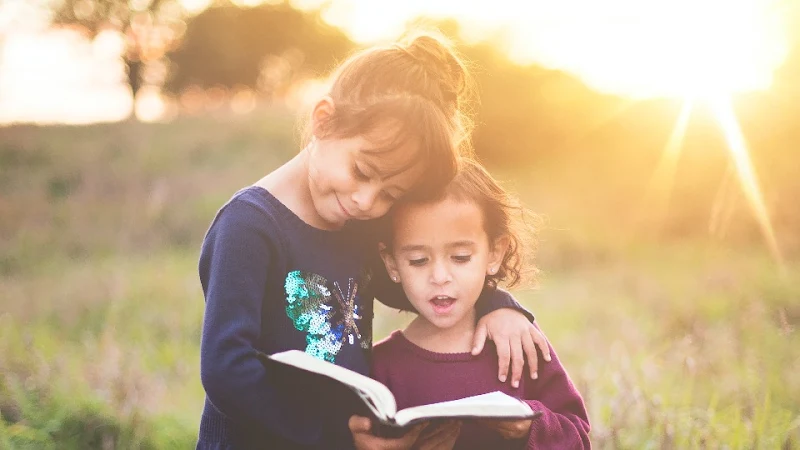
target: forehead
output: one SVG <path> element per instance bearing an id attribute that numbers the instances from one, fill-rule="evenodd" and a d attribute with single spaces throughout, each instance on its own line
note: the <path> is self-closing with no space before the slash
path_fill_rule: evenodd
<path id="1" fill-rule="evenodd" d="M 475 203 L 462 201 L 447 198 L 443 200 L 429 203 L 417 203 L 403 204 L 397 207 L 393 214 L 392 222 L 394 243 L 399 246 L 406 245 L 433 245 L 468 240 L 479 242 L 486 238 L 481 210 Z"/>

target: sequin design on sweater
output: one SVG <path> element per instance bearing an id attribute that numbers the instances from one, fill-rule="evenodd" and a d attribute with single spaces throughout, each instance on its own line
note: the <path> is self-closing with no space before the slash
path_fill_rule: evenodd
<path id="1" fill-rule="evenodd" d="M 342 290 L 339 282 L 330 283 L 323 277 L 314 273 L 299 271 L 292 271 L 286 276 L 285 287 L 287 304 L 286 309 L 287 316 L 292 320 L 296 329 L 305 332 L 307 345 L 305 352 L 329 362 L 335 362 L 335 358 L 345 343 L 349 345 L 358 345 L 363 349 L 369 349 L 371 345 L 371 333 L 362 334 L 358 326 L 363 324 L 361 310 L 358 300 L 359 283 L 352 278 L 348 279 L 347 291 Z"/>

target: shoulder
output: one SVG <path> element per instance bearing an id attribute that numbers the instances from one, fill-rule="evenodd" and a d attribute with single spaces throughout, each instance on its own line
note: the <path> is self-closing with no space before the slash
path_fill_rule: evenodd
<path id="1" fill-rule="evenodd" d="M 395 348 L 397 348 L 402 338 L 402 332 L 399 330 L 395 330 L 386 337 L 376 343 L 373 347 L 374 351 L 382 353 L 390 351 Z"/>
<path id="2" fill-rule="evenodd" d="M 252 186 L 243 189 L 234 194 L 217 212 L 206 235 L 206 240 L 212 239 L 252 239 L 258 236 L 267 238 L 274 237 L 281 229 L 280 225 L 281 221 L 280 211 L 273 202 L 270 194 L 262 188 Z"/>
<path id="3" fill-rule="evenodd" d="M 373 345 L 373 362 L 380 363 L 388 362 L 393 360 L 393 356 L 396 356 L 397 352 L 402 350 L 401 340 L 402 338 L 400 330 L 395 330 L 390 335 Z"/>
<path id="4" fill-rule="evenodd" d="M 288 227 L 282 226 L 279 214 L 262 188 L 251 187 L 240 190 L 219 209 L 204 237 L 200 251 L 199 266 L 202 276 L 211 276 L 211 272 L 222 270 L 243 271 L 262 271 L 264 264 L 283 262 L 287 251 L 285 231 Z"/>
<path id="5" fill-rule="evenodd" d="M 245 221 L 248 219 L 261 219 L 258 223 L 277 223 L 280 218 L 280 212 L 271 195 L 265 190 L 259 187 L 251 186 L 237 191 L 221 208 L 217 213 L 212 226 L 223 219 L 223 221 Z"/>

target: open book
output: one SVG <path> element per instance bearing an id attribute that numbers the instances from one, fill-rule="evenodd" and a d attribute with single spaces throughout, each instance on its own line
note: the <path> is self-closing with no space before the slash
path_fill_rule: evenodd
<path id="1" fill-rule="evenodd" d="M 534 412 L 526 403 L 499 391 L 450 401 L 412 407 L 397 411 L 396 401 L 390 390 L 383 384 L 366 376 L 326 361 L 319 359 L 299 350 L 290 350 L 270 355 L 259 353 L 259 357 L 266 363 L 265 359 L 296 367 L 300 369 L 325 376 L 343 383 L 357 394 L 381 423 L 394 427 L 405 427 L 418 422 L 437 419 L 489 418 L 513 420 L 535 418 L 541 411 Z"/>

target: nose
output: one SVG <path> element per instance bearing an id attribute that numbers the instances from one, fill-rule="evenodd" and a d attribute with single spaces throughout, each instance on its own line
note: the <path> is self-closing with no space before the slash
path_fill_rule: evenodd
<path id="1" fill-rule="evenodd" d="M 453 280 L 449 269 L 446 263 L 442 261 L 435 261 L 433 265 L 432 264 L 431 281 L 432 283 L 438 285 L 443 285 L 448 283 Z"/>
<path id="2" fill-rule="evenodd" d="M 371 185 L 364 184 L 352 194 L 351 199 L 360 212 L 368 212 L 374 205 L 379 194 L 379 188 Z"/>

